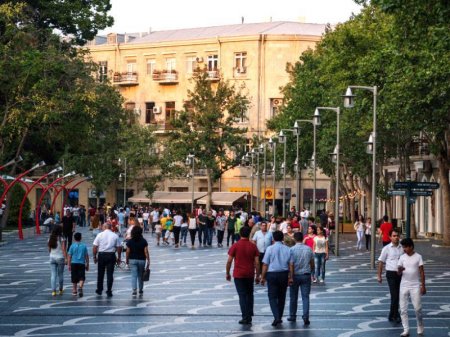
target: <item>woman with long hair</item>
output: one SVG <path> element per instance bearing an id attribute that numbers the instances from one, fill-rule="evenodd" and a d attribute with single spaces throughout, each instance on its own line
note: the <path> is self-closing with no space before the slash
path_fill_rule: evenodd
<path id="1" fill-rule="evenodd" d="M 131 272 L 131 276 L 132 296 L 136 296 L 138 285 L 139 287 L 139 295 L 143 295 L 143 275 L 144 269 L 150 269 L 150 258 L 148 248 L 148 244 L 143 235 L 143 231 L 141 226 L 134 225 L 131 231 L 131 238 L 127 241 L 126 246 L 127 246 L 126 253 L 126 264 L 130 266 Z"/>
<path id="2" fill-rule="evenodd" d="M 357 235 L 357 239 L 356 250 L 361 250 L 363 245 L 363 239 L 365 227 L 365 224 L 364 219 L 362 215 L 359 215 L 358 220 L 355 222 L 354 227 L 355 230 Z"/>
<path id="3" fill-rule="evenodd" d="M 67 262 L 67 255 L 66 242 L 62 234 L 62 226 L 56 225 L 52 231 L 49 239 L 47 244 L 49 252 L 51 272 L 51 280 L 52 296 L 56 296 L 57 284 L 57 279 L 59 284 L 59 295 L 63 295 L 63 278 L 64 266 Z"/>
<path id="4" fill-rule="evenodd" d="M 190 235 L 191 243 L 191 249 L 195 249 L 195 241 L 197 229 L 197 220 L 194 213 L 188 213 L 188 230 Z"/>
<path id="5" fill-rule="evenodd" d="M 324 228 L 318 225 L 317 230 L 317 234 L 314 239 L 313 249 L 315 266 L 315 278 L 313 281 L 314 283 L 318 281 L 318 279 L 320 283 L 323 283 L 325 279 L 325 268 L 326 260 L 328 260 L 328 240 L 325 233 Z"/>

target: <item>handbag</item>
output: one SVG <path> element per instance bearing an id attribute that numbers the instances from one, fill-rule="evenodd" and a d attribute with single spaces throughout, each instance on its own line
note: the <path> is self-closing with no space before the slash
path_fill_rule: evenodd
<path id="1" fill-rule="evenodd" d="M 150 277 L 150 273 L 151 273 L 150 269 L 145 269 L 142 275 L 142 278 L 144 282 L 149 281 Z"/>

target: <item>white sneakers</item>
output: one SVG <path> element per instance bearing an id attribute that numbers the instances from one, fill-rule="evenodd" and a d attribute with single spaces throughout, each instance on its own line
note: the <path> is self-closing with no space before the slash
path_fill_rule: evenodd
<path id="1" fill-rule="evenodd" d="M 417 330 L 417 334 L 419 335 L 423 335 L 424 333 L 424 326 L 418 326 Z"/>
<path id="2" fill-rule="evenodd" d="M 408 330 L 404 330 L 400 335 L 402 337 L 406 337 L 410 336 L 409 333 L 409 331 Z"/>

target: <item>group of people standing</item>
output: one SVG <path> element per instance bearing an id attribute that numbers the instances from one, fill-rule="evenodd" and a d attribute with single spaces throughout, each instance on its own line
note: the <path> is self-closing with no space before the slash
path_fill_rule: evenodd
<path id="1" fill-rule="evenodd" d="M 89 254 L 86 246 L 82 241 L 82 234 L 76 231 L 76 221 L 68 208 L 62 220 L 62 225 L 56 225 L 53 229 L 47 244 L 50 256 L 52 296 L 56 296 L 58 291 L 59 295 L 63 295 L 63 272 L 66 264 L 71 274 L 72 288 L 72 295 L 83 297 L 83 287 L 86 277 L 85 272 L 89 270 Z M 96 295 L 103 295 L 105 272 L 107 280 L 106 295 L 112 298 L 113 277 L 115 266 L 121 262 L 123 242 L 113 228 L 115 219 L 108 219 L 102 226 L 102 231 L 95 236 L 92 249 L 93 261 L 98 267 Z M 150 257 L 148 249 L 148 243 L 144 237 L 142 227 L 136 224 L 128 226 L 127 239 L 124 246 L 126 250 L 125 260 L 131 271 L 132 296 L 143 295 L 143 272 L 150 269 Z M 71 243 L 73 238 L 76 243 Z"/>

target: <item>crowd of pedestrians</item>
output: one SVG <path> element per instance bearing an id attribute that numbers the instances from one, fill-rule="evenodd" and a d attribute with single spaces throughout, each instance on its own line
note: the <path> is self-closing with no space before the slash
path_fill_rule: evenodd
<path id="1" fill-rule="evenodd" d="M 117 208 L 109 207 L 96 228 L 95 221 L 90 221 L 94 236 L 92 258 L 98 269 L 96 295 L 102 295 L 106 273 L 106 296 L 112 297 L 114 267 L 122 262 L 122 249 L 126 249 L 125 260 L 131 271 L 132 296 L 143 295 L 143 274 L 150 269 L 150 254 L 147 241 L 143 236 L 144 231 L 150 233 L 157 246 L 179 248 L 184 247 L 208 249 L 213 247 L 213 236 L 218 248 L 229 247 L 226 269 L 226 280 L 231 281 L 231 268 L 234 263 L 233 276 L 242 315 L 241 324 L 252 324 L 255 284 L 267 285 L 269 304 L 274 318 L 271 324 L 275 327 L 282 323 L 288 287 L 290 296 L 288 321 L 296 322 L 299 292 L 302 300 L 302 318 L 305 325 L 310 325 L 309 298 L 312 283 L 325 283 L 326 262 L 329 257 L 328 237 L 332 228 L 330 218 L 317 226 L 307 210 L 298 213 L 293 210 L 286 218 L 272 217 L 267 221 L 256 211 L 248 213 L 241 209 L 227 211 L 206 211 L 200 208 L 188 213 L 161 208 Z M 414 242 L 410 239 L 400 240 L 400 236 L 385 216 L 379 230 L 380 239 L 384 245 L 379 260 L 377 279 L 382 284 L 382 273 L 384 267 L 391 297 L 388 320 L 395 323 L 402 323 L 404 328 L 401 336 L 409 336 L 409 329 L 407 308 L 410 297 L 416 313 L 418 335 L 423 334 L 424 329 L 421 308 L 421 295 L 426 294 L 425 277 L 422 257 L 414 251 Z M 82 297 L 85 278 L 85 271 L 89 270 L 89 255 L 80 233 L 75 233 L 79 220 L 68 207 L 59 225 L 54 226 L 48 241 L 50 259 L 52 296 L 63 295 L 63 278 L 64 266 L 68 264 L 72 282 L 72 295 Z M 362 238 L 366 235 L 366 250 L 370 241 L 371 221 L 359 217 L 354 226 L 357 236 L 357 250 L 362 249 Z M 94 217 L 103 213 L 96 210 Z"/>

